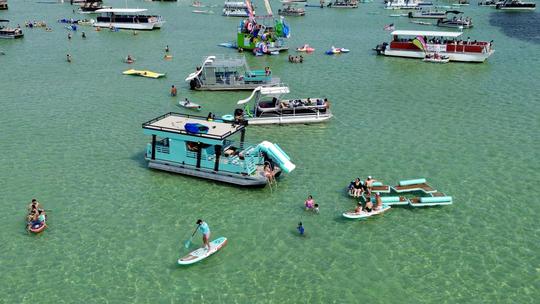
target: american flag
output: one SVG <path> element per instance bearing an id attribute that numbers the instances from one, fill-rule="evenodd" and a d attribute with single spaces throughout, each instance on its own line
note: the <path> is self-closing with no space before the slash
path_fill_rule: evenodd
<path id="1" fill-rule="evenodd" d="M 394 31 L 395 29 L 395 27 L 393 23 L 392 24 L 386 25 L 384 26 L 384 30 L 387 31 Z"/>

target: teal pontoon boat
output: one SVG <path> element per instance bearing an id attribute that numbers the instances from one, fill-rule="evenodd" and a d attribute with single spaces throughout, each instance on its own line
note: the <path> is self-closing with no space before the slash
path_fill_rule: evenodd
<path id="1" fill-rule="evenodd" d="M 188 115 L 170 112 L 149 121 L 143 124 L 144 134 L 152 136 L 152 142 L 147 144 L 145 156 L 150 168 L 172 172 L 244 186 L 264 186 L 283 172 L 288 173 L 294 170 L 295 166 L 290 160 L 289 156 L 276 144 L 265 141 L 255 145 L 251 145 L 244 142 L 245 134 L 245 125 L 222 120 L 209 120 L 205 117 Z M 239 135 L 239 141 L 234 141 L 230 138 Z"/>
<path id="2" fill-rule="evenodd" d="M 270 86 L 279 85 L 280 79 L 272 76 L 272 73 L 269 67 L 263 70 L 250 70 L 244 57 L 234 58 L 228 58 L 212 56 L 208 56 L 203 61 L 202 65 L 196 68 L 196 71 L 190 74 L 184 81 L 189 82 L 191 90 L 252 90 L 261 85 Z"/>

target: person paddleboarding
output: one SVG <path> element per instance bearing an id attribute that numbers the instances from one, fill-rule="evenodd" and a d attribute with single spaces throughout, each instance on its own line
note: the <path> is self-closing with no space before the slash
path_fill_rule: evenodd
<path id="1" fill-rule="evenodd" d="M 209 240 L 210 236 L 210 229 L 207 223 L 202 220 L 203 219 L 198 219 L 196 223 L 198 225 L 198 229 L 201 233 L 203 237 L 203 241 L 204 247 L 206 250 L 210 250 Z"/>

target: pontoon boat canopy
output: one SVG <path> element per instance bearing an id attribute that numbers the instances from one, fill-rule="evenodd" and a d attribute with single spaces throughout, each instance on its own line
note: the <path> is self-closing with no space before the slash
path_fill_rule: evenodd
<path id="1" fill-rule="evenodd" d="M 462 35 L 462 32 L 454 32 L 432 31 L 425 31 L 403 30 L 397 30 L 392 32 L 391 31 L 391 35 L 406 36 L 419 36 L 440 37 L 458 37 Z"/>
<path id="2" fill-rule="evenodd" d="M 260 91 L 261 95 L 279 96 L 283 94 L 288 94 L 290 91 L 288 87 L 266 87 L 260 86 L 255 89 L 254 89 L 252 93 L 248 98 L 244 99 L 238 101 L 237 104 L 243 104 L 248 102 L 254 97 L 256 93 Z"/>
<path id="3" fill-rule="evenodd" d="M 99 9 L 94 12 L 99 13 L 139 13 L 147 11 L 147 9 L 142 9 L 118 8 L 106 8 L 104 9 Z"/>

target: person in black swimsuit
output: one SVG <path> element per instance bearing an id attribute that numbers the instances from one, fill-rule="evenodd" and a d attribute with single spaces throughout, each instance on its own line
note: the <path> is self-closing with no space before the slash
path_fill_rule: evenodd
<path id="1" fill-rule="evenodd" d="M 365 208 L 364 208 L 366 212 L 370 213 L 373 209 L 373 202 L 372 204 L 371 199 L 368 199 L 366 203 Z"/>
<path id="2" fill-rule="evenodd" d="M 363 185 L 358 177 L 352 182 L 351 186 L 351 190 L 350 192 L 353 197 L 359 197 L 362 195 L 363 189 Z"/>

